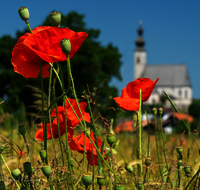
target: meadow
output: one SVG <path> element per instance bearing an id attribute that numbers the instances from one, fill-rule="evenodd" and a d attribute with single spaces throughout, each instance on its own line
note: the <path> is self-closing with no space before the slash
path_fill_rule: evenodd
<path id="1" fill-rule="evenodd" d="M 32 30 L 29 24 L 29 12 L 27 7 L 21 7 L 18 11 L 21 18 L 27 26 L 29 32 L 20 37 L 12 51 L 11 62 L 16 73 L 26 78 L 38 78 L 41 83 L 40 89 L 34 88 L 37 92 L 39 111 L 37 115 L 26 121 L 26 108 L 22 105 L 19 111 L 14 116 L 1 110 L 0 121 L 0 190 L 21 189 L 29 189 L 33 190 L 40 189 L 70 189 L 74 190 L 105 189 L 114 190 L 135 189 L 200 189 L 199 168 L 200 141 L 196 131 L 192 132 L 187 122 L 183 120 L 183 125 L 188 134 L 167 134 L 163 132 L 161 116 L 163 111 L 161 107 L 152 109 L 155 130 L 152 134 L 148 125 L 148 131 L 142 131 L 142 113 L 146 113 L 143 104 L 150 96 L 159 79 L 153 81 L 148 78 L 139 78 L 128 83 L 119 97 L 110 98 L 117 103 L 115 111 L 126 110 L 132 113 L 134 133 L 127 133 L 115 134 L 114 129 L 115 128 L 113 119 L 104 118 L 101 114 L 95 115 L 95 98 L 100 92 L 97 88 L 94 95 L 88 90 L 83 92 L 81 97 L 77 96 L 73 74 L 70 61 L 84 42 L 88 35 L 86 32 L 75 32 L 67 28 L 60 28 L 61 12 L 55 12 L 51 13 L 52 26 L 39 26 Z M 43 78 L 49 78 L 48 92 L 44 92 Z M 164 92 L 166 97 L 176 112 L 181 114 L 168 95 Z M 64 80 L 63 72 L 63 65 L 59 62 L 64 62 L 67 73 L 67 80 Z M 57 95 L 55 88 L 60 90 L 61 94 Z M 55 86 L 57 79 L 59 87 Z M 5 103 L 1 101 L 0 108 Z"/>

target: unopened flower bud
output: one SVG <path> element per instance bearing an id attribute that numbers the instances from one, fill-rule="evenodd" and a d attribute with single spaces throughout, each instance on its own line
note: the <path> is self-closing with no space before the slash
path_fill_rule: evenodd
<path id="1" fill-rule="evenodd" d="M 64 39 L 66 38 L 63 39 L 60 41 L 62 50 L 64 54 L 66 54 L 68 56 L 71 50 L 71 44 L 69 39 Z"/>
<path id="2" fill-rule="evenodd" d="M 133 173 L 134 171 L 133 167 L 129 164 L 128 163 L 125 167 L 126 171 L 130 173 Z"/>
<path id="3" fill-rule="evenodd" d="M 0 147 L 0 154 L 4 151 L 5 147 L 6 146 L 2 145 Z"/>
<path id="4" fill-rule="evenodd" d="M 52 13 L 50 13 L 50 16 L 52 25 L 56 27 L 60 27 L 61 21 L 61 12 L 56 12 L 56 11 Z"/>
<path id="5" fill-rule="evenodd" d="M 27 7 L 22 7 L 24 6 L 20 7 L 20 9 L 18 9 L 18 12 L 21 19 L 26 22 L 29 20 L 29 11 Z"/>
<path id="6" fill-rule="evenodd" d="M 24 125 L 19 125 L 18 128 L 19 135 L 20 133 L 23 137 L 26 133 L 26 126 Z"/>

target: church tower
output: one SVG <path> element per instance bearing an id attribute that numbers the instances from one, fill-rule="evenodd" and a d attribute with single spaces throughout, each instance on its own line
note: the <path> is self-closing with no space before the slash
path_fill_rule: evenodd
<path id="1" fill-rule="evenodd" d="M 142 24 L 143 23 L 139 22 L 139 27 L 137 31 L 139 36 L 138 37 L 135 42 L 136 44 L 136 49 L 134 51 L 134 80 L 138 78 L 141 78 L 141 76 L 144 71 L 146 63 L 146 52 L 144 48 L 145 41 L 144 41 L 142 37 L 143 31 L 141 24 L 142 26 Z"/>

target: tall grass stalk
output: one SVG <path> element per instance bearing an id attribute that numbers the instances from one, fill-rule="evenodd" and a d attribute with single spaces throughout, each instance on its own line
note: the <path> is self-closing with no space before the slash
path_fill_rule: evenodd
<path id="1" fill-rule="evenodd" d="M 158 138 L 158 133 L 157 118 L 157 108 L 153 108 L 154 119 L 155 131 L 155 135 L 156 145 L 157 155 L 159 168 L 160 174 L 162 181 L 163 183 L 164 181 L 161 167 L 160 157 L 159 153 Z"/>
<path id="2" fill-rule="evenodd" d="M 164 91 L 164 95 L 165 94 L 167 98 L 170 102 L 173 108 L 174 108 L 181 118 L 189 133 L 192 137 L 199 150 L 199 156 L 200 154 L 200 148 L 195 139 L 194 135 L 191 131 L 187 124 L 186 125 L 185 119 L 184 121 L 178 109 L 171 99 L 170 98 L 168 94 Z"/>

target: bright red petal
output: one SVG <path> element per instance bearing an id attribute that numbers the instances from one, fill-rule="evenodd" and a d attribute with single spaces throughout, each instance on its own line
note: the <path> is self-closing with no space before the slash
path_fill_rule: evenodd
<path id="1" fill-rule="evenodd" d="M 62 51 L 60 44 L 60 41 L 64 38 L 69 39 L 71 43 L 71 50 L 68 58 L 72 58 L 73 56 L 77 51 L 80 47 L 84 40 L 86 39 L 87 35 L 85 32 L 79 32 L 77 33 L 73 31 L 68 28 L 52 27 L 49 28 L 45 30 L 42 30 L 36 34 L 35 35 L 33 34 L 24 40 L 24 44 L 32 50 L 40 57 L 47 62 L 55 62 L 64 61 L 66 60 L 66 56 Z"/>
<path id="2" fill-rule="evenodd" d="M 127 98 L 115 97 L 117 98 L 113 98 L 118 105 L 118 106 L 124 110 L 134 111 L 138 111 L 139 109 L 139 105 L 140 101 L 139 99 Z"/>
<path id="3" fill-rule="evenodd" d="M 123 90 L 123 92 L 129 96 L 129 98 L 133 98 L 140 99 L 140 88 L 142 91 L 142 100 L 143 102 L 147 101 L 151 94 L 156 84 L 159 79 L 158 79 L 153 82 L 151 79 L 147 78 L 139 78 L 134 81 L 130 82 L 129 82 L 127 86 Z"/>

